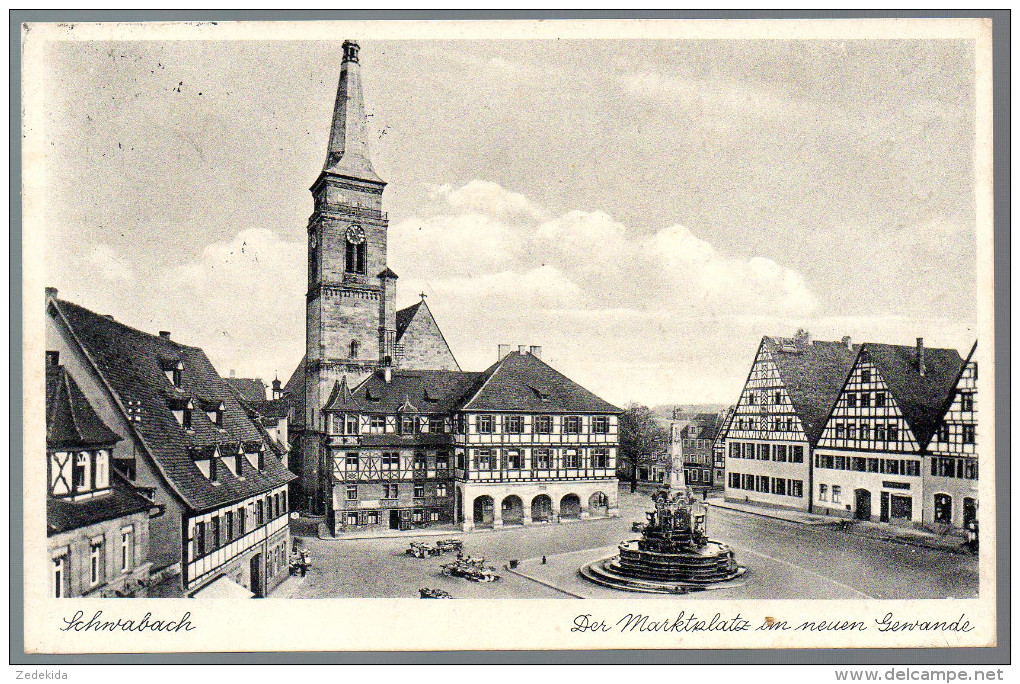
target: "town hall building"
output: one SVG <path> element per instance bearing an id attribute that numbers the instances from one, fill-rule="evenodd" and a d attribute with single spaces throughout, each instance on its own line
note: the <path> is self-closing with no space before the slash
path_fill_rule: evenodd
<path id="1" fill-rule="evenodd" d="M 369 155 L 358 43 L 346 40 L 325 165 L 311 189 L 315 206 L 308 223 L 308 288 L 306 296 L 306 353 L 283 390 L 290 404 L 291 469 L 299 475 L 294 500 L 301 509 L 325 517 L 334 532 L 377 526 L 402 529 L 431 524 L 461 524 L 466 528 L 616 514 L 616 477 L 617 419 L 620 411 L 543 363 L 539 347 L 522 347 L 512 352 L 502 345 L 496 364 L 481 373 L 462 372 L 423 296 L 417 304 L 396 310 L 397 275 L 387 265 L 388 217 L 381 209 L 385 183 L 374 171 Z"/>

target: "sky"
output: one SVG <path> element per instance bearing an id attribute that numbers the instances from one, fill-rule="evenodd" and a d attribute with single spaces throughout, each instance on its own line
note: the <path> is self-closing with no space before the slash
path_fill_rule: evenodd
<path id="1" fill-rule="evenodd" d="M 916 337 L 967 353 L 976 329 L 973 44 L 965 41 L 646 40 L 362 41 L 361 60 L 373 167 L 388 184 L 382 200 L 389 215 L 389 265 L 398 275 L 398 306 L 413 304 L 421 291 L 464 370 L 488 368 L 500 343 L 542 345 L 545 361 L 589 389 L 618 405 L 736 401 L 761 337 L 807 329 L 816 338 L 913 344 Z M 342 54 L 342 35 L 334 42 L 287 41 L 69 42 L 50 44 L 43 74 L 46 107 L 41 120 L 50 149 L 45 159 L 46 280 L 61 296 L 148 332 L 170 330 L 176 340 L 204 348 L 220 373 L 287 380 L 304 351 L 305 235 L 313 183 L 323 165 Z"/>

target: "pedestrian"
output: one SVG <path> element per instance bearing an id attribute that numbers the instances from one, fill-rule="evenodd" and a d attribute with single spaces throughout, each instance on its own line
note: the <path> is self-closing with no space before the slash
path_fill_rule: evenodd
<path id="1" fill-rule="evenodd" d="M 547 563 L 547 559 L 545 555 L 543 555 L 542 558 L 541 562 L 543 565 Z"/>
<path id="2" fill-rule="evenodd" d="M 972 554 L 977 554 L 979 546 L 978 537 L 978 524 L 976 520 L 970 520 L 967 525 L 967 544 L 968 548 Z"/>

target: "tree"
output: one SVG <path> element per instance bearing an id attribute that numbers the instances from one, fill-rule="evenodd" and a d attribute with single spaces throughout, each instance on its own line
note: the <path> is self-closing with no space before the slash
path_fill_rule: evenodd
<path id="1" fill-rule="evenodd" d="M 638 465 L 658 463 L 667 448 L 669 440 L 668 432 L 655 418 L 647 406 L 631 403 L 620 417 L 619 443 L 620 457 L 631 465 L 631 492 L 637 491 Z"/>

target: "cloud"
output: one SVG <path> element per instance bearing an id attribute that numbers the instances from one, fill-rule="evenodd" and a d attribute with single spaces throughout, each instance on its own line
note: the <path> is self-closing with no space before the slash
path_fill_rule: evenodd
<path id="1" fill-rule="evenodd" d="M 135 278 L 135 274 L 129 262 L 110 246 L 102 243 L 97 243 L 89 248 L 87 259 L 93 273 L 99 275 L 103 280 L 113 283 L 127 284 L 133 282 Z"/>

